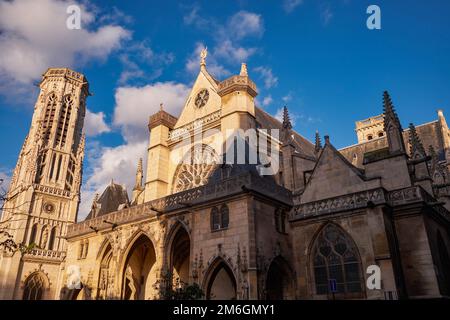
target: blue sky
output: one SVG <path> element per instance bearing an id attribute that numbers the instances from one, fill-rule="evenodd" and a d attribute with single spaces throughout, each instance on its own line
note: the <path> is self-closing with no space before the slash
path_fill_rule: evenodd
<path id="1" fill-rule="evenodd" d="M 283 105 L 287 105 L 295 121 L 295 129 L 312 141 L 316 128 L 322 135 L 329 134 L 334 145 L 340 147 L 355 143 L 354 122 L 382 112 L 382 90 L 389 90 L 404 126 L 411 122 L 418 124 L 436 119 L 436 109 L 441 108 L 447 116 L 450 103 L 450 2 L 445 0 L 411 1 L 318 0 L 240 1 L 163 1 L 113 0 L 91 1 L 27 0 L 0 1 L 0 129 L 2 133 L 2 156 L 0 160 L 0 176 L 10 176 L 29 126 L 37 93 L 35 84 L 46 67 L 67 66 L 85 74 L 89 80 L 93 96 L 88 99 L 89 118 L 84 183 L 84 200 L 88 200 L 111 178 L 130 185 L 138 157 L 144 155 L 147 136 L 145 119 L 158 108 L 160 102 L 164 102 L 170 112 L 177 113 L 184 97 L 198 70 L 198 50 L 206 45 L 209 51 L 207 67 L 219 80 L 239 71 L 241 62 L 247 62 L 250 76 L 259 87 L 258 104 L 274 116 Z M 64 29 L 65 7 L 76 2 L 82 7 L 82 31 Z M 381 30 L 368 30 L 366 26 L 366 9 L 373 3 L 381 8 Z M 34 20 L 28 12 L 34 12 Z"/>

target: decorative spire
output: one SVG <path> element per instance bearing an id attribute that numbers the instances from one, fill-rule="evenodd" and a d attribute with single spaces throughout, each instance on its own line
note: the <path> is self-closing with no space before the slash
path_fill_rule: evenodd
<path id="1" fill-rule="evenodd" d="M 160 103 L 160 111 L 163 111 L 164 104 L 162 103 Z"/>
<path id="2" fill-rule="evenodd" d="M 322 148 L 321 138 L 320 137 L 319 132 L 320 131 L 316 130 L 315 137 L 315 152 L 318 153 Z"/>
<path id="3" fill-rule="evenodd" d="M 200 64 L 201 68 L 205 68 L 206 66 L 206 58 L 208 54 L 207 47 L 206 47 L 202 49 L 200 53 Z"/>
<path id="4" fill-rule="evenodd" d="M 135 185 L 134 189 L 139 190 L 142 188 L 143 171 L 142 166 L 142 158 L 140 158 L 138 162 L 138 164 L 136 174 L 136 178 Z"/>
<path id="5" fill-rule="evenodd" d="M 247 64 L 246 63 L 242 63 L 240 72 L 240 76 L 248 76 Z"/>
<path id="6" fill-rule="evenodd" d="M 389 152 L 392 154 L 404 154 L 406 151 L 404 142 L 403 137 L 403 130 L 399 119 L 396 113 L 392 102 L 388 92 L 384 90 L 383 97 L 384 121 L 384 130 L 386 133 L 387 138 L 389 147 Z"/>
<path id="7" fill-rule="evenodd" d="M 292 129 L 292 126 L 287 106 L 284 106 L 283 111 L 283 128 L 288 130 Z"/>
<path id="8" fill-rule="evenodd" d="M 422 158 L 426 157 L 426 155 L 425 150 L 419 137 L 416 131 L 416 130 L 415 126 L 411 123 L 410 122 L 409 129 L 409 136 L 410 148 L 411 158 Z"/>
<path id="9" fill-rule="evenodd" d="M 401 132 L 402 130 L 401 124 L 397 115 L 394 108 L 392 101 L 388 92 L 384 90 L 383 97 L 384 121 L 384 129 L 387 133 L 387 129 L 388 129 L 390 124 L 392 124 L 396 126 Z"/>

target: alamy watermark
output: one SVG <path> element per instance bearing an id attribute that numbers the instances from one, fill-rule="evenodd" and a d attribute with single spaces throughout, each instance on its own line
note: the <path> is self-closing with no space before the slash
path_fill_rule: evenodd
<path id="1" fill-rule="evenodd" d="M 66 20 L 66 27 L 70 30 L 80 30 L 81 28 L 81 8 L 77 5 L 71 5 L 67 7 L 66 12 L 69 15 Z"/>
<path id="2" fill-rule="evenodd" d="M 371 30 L 380 30 L 381 28 L 381 10 L 379 6 L 377 5 L 370 5 L 367 9 L 366 13 L 371 15 L 367 18 L 366 24 L 368 29 Z"/>

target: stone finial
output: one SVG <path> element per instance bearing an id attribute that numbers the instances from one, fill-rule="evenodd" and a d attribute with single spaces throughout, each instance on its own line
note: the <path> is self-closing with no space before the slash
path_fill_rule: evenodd
<path id="1" fill-rule="evenodd" d="M 315 152 L 318 153 L 322 148 L 321 138 L 320 137 L 319 132 L 320 131 L 316 130 L 315 137 Z"/>
<path id="2" fill-rule="evenodd" d="M 414 158 L 422 158 L 426 157 L 426 153 L 421 141 L 416 131 L 416 130 L 415 126 L 411 123 L 410 122 L 409 129 L 409 135 L 410 149 L 411 157 Z"/>
<path id="3" fill-rule="evenodd" d="M 207 47 L 206 47 L 202 49 L 200 53 L 200 65 L 201 67 L 205 67 L 206 65 L 206 58 L 208 54 Z"/>
<path id="4" fill-rule="evenodd" d="M 292 126 L 288 110 L 287 106 L 284 106 L 283 111 L 283 128 L 288 130 L 292 129 Z"/>
<path id="5" fill-rule="evenodd" d="M 160 103 L 160 111 L 163 111 L 164 104 L 162 103 Z"/>
<path id="6" fill-rule="evenodd" d="M 247 64 L 246 63 L 242 63 L 241 65 L 240 76 L 248 76 Z"/>
<path id="7" fill-rule="evenodd" d="M 142 158 L 140 158 L 138 162 L 138 163 L 135 180 L 135 185 L 134 189 L 141 189 L 142 187 L 143 172 L 142 163 Z"/>
<path id="8" fill-rule="evenodd" d="M 325 135 L 324 137 L 325 141 L 325 144 L 330 144 L 330 139 L 329 135 Z"/>
<path id="9" fill-rule="evenodd" d="M 91 208 L 94 209 L 97 207 L 97 203 L 99 199 L 99 193 L 95 193 Z"/>

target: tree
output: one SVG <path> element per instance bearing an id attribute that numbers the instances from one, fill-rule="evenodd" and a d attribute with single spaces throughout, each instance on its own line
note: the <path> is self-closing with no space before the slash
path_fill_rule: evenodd
<path id="1" fill-rule="evenodd" d="M 154 285 L 155 289 L 160 290 L 160 299 L 165 300 L 198 300 L 202 299 L 205 295 L 203 291 L 197 283 L 189 284 L 182 281 L 178 277 L 174 282 L 172 281 L 173 277 L 169 271 L 163 274 L 162 278 L 158 280 Z"/>
<path id="2" fill-rule="evenodd" d="M 18 243 L 14 240 L 14 236 L 11 233 L 10 223 L 12 218 L 12 216 L 0 222 L 0 251 L 8 251 L 14 253 L 19 251 L 22 255 L 30 251 L 36 247 L 36 244 L 32 243 L 30 244 Z M 4 207 L 4 205 L 7 200 L 7 191 L 3 187 L 4 180 L 0 178 L 0 213 L 3 215 L 7 208 Z"/>

